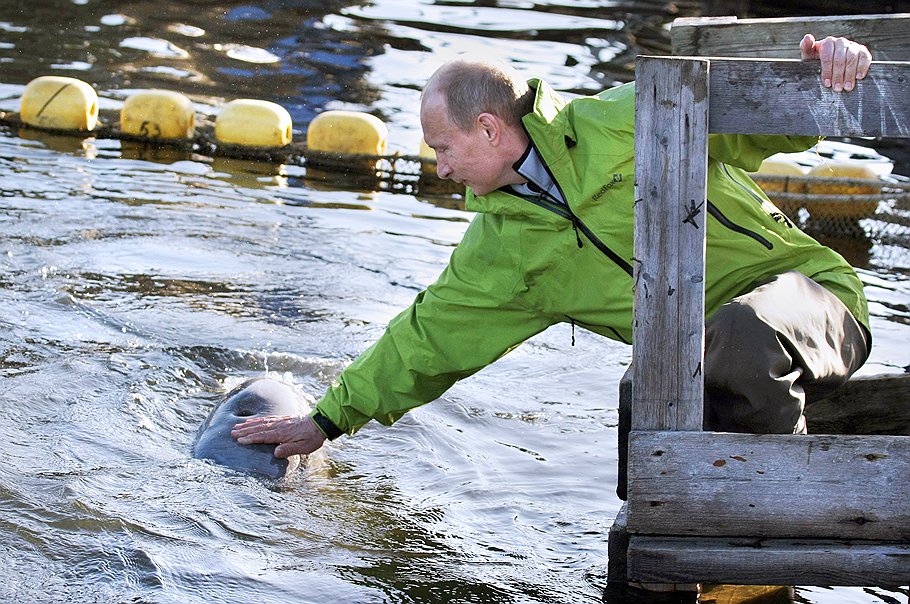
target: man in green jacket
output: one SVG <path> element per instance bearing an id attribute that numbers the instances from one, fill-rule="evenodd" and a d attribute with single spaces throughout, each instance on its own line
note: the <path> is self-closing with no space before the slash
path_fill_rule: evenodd
<path id="1" fill-rule="evenodd" d="M 567 102 L 540 80 L 523 81 L 503 68 L 458 60 L 441 67 L 428 82 L 420 102 L 425 142 L 436 150 L 439 176 L 467 185 L 466 208 L 478 212 L 440 277 L 391 322 L 382 337 L 349 366 L 307 417 L 259 417 L 237 425 L 232 433 L 241 444 L 276 443 L 275 456 L 312 453 L 327 440 L 355 432 L 372 418 L 389 426 L 408 410 L 436 399 L 455 382 L 478 371 L 530 337 L 559 322 L 570 322 L 625 343 L 631 342 L 632 318 L 633 153 L 634 85 L 628 84 Z M 706 279 L 705 428 L 714 430 L 776 433 L 805 432 L 804 404 L 843 384 L 866 360 L 869 349 L 868 314 L 860 280 L 844 259 L 797 229 L 746 175 L 773 153 L 804 150 L 817 141 L 808 137 L 712 135 L 709 145 Z M 865 46 L 840 38 L 815 39 L 808 34 L 800 44 L 803 59 L 820 59 L 823 85 L 848 93 L 866 73 L 872 58 Z"/>

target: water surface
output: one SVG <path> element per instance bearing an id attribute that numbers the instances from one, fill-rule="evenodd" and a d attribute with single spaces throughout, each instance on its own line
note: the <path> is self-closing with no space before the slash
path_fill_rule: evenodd
<path id="1" fill-rule="evenodd" d="M 0 596 L 22 602 L 206 602 L 210 601 L 575 603 L 600 601 L 606 578 L 607 533 L 615 515 L 617 384 L 629 361 L 629 348 L 567 326 L 556 326 L 388 429 L 373 425 L 329 445 L 287 484 L 272 484 L 189 457 L 194 432 L 219 397 L 246 378 L 268 374 L 292 381 L 315 399 L 339 371 L 380 334 L 385 324 L 440 272 L 472 216 L 450 198 L 326 188 L 293 165 L 263 165 L 175 153 L 144 154 L 115 140 L 81 139 L 5 129 L 0 134 L 0 395 L 5 412 L 0 419 Z M 93 83 L 111 110 L 136 88 L 168 88 L 189 94 L 202 114 L 228 100 L 248 96 L 279 102 L 291 111 L 299 135 L 313 115 L 330 108 L 369 110 L 389 123 L 392 150 L 415 153 L 420 135 L 416 112 L 420 86 L 440 63 L 463 51 L 506 60 L 570 93 L 590 92 L 631 78 L 634 54 L 665 46 L 664 22 L 698 9 L 685 3 L 589 1 L 513 2 L 218 2 L 0 1 L 0 109 L 15 109 L 25 84 L 39 74 L 71 75 Z M 870 298 L 877 347 L 863 373 L 905 370 L 910 332 L 910 264 L 904 239 L 864 240 L 857 260 Z M 829 604 L 906 601 L 906 589 L 797 588 L 797 601 Z"/>

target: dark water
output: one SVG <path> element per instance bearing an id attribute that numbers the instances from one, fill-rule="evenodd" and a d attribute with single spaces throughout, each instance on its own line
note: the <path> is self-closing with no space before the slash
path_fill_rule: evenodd
<path id="1" fill-rule="evenodd" d="M 607 532 L 616 513 L 616 385 L 629 361 L 629 349 L 586 332 L 556 326 L 390 429 L 369 425 L 358 436 L 331 444 L 288 484 L 270 484 L 189 458 L 193 435 L 219 396 L 244 379 L 267 373 L 293 381 L 314 398 L 442 268 L 471 217 L 448 199 L 320 187 L 300 167 L 253 164 L 195 156 L 143 158 L 116 140 L 77 139 L 4 129 L 0 134 L 0 446 L 0 597 L 6 602 L 458 602 L 525 603 L 599 602 L 606 579 Z M 150 88 L 180 90 L 205 114 L 232 98 L 253 97 L 279 102 L 291 112 L 298 130 L 324 108 L 368 109 L 388 122 L 392 150 L 414 154 L 420 137 L 416 112 L 420 86 L 438 65 L 460 51 L 501 58 L 570 92 L 587 92 L 631 78 L 634 54 L 666 48 L 665 22 L 698 11 L 697 4 L 595 1 L 509 2 L 218 2 L 0 1 L 0 109 L 16 110 L 25 83 L 39 74 L 74 75 L 95 85 L 105 109 L 116 109 L 131 90 Z M 860 245 L 861 272 L 870 300 L 877 346 L 863 373 L 904 370 L 910 333 L 910 257 L 901 241 L 875 238 Z M 796 588 L 797 601 L 830 604 L 907 601 L 906 589 Z"/>

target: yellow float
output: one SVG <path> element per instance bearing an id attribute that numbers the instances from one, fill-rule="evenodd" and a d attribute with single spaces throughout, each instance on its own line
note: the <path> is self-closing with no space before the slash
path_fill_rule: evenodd
<path id="1" fill-rule="evenodd" d="M 320 114 L 312 120 L 307 131 L 307 146 L 310 150 L 330 153 L 353 154 L 382 155 L 386 153 L 388 137 L 387 126 L 378 118 L 368 113 L 340 110 L 329 110 Z"/>
<path id="2" fill-rule="evenodd" d="M 802 204 L 800 202 L 782 199 L 774 193 L 805 193 L 805 184 L 800 180 L 805 176 L 807 171 L 796 162 L 789 158 L 772 156 L 764 160 L 758 171 L 754 173 L 758 178 L 761 187 L 775 205 L 783 212 L 789 216 L 796 216 Z M 795 182 L 788 179 L 761 181 L 760 175 L 791 177 L 796 177 Z"/>
<path id="3" fill-rule="evenodd" d="M 135 93 L 127 98 L 122 107 L 120 117 L 120 129 L 125 134 L 155 140 L 179 140 L 192 138 L 195 130 L 195 112 L 191 101 L 185 96 L 177 92 L 162 90 L 148 90 Z"/>
<path id="4" fill-rule="evenodd" d="M 47 129 L 89 131 L 93 130 L 97 123 L 99 109 L 97 93 L 89 84 L 74 78 L 58 76 L 40 76 L 27 84 L 21 100 L 20 120 L 27 125 Z"/>
<path id="5" fill-rule="evenodd" d="M 251 99 L 238 99 L 227 103 L 220 111 L 215 120 L 215 136 L 217 141 L 227 144 L 256 147 L 284 147 L 292 141 L 292 119 L 287 110 L 277 104 L 268 101 Z"/>
<path id="6" fill-rule="evenodd" d="M 875 170 L 868 165 L 860 162 L 843 160 L 828 160 L 809 170 L 808 176 L 822 178 L 847 178 L 869 180 L 871 184 L 847 184 L 824 182 L 813 183 L 810 181 L 807 187 L 807 193 L 817 195 L 873 195 L 881 193 L 881 181 Z M 841 218 L 855 220 L 871 216 L 877 208 L 878 200 L 846 202 L 830 201 L 815 201 L 805 207 L 814 218 Z"/>

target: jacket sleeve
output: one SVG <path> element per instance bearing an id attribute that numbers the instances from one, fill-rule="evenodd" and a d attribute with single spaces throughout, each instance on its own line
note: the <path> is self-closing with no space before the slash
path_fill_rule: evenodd
<path id="1" fill-rule="evenodd" d="M 818 142 L 818 137 L 810 136 L 720 134 L 719 134 L 711 134 L 709 138 L 709 157 L 726 164 L 742 168 L 748 172 L 754 172 L 759 169 L 763 160 L 768 157 L 777 153 L 784 153 L 804 151 Z"/>
<path id="2" fill-rule="evenodd" d="M 352 434 L 373 418 L 389 426 L 411 409 L 436 399 L 457 381 L 485 367 L 526 339 L 546 328 L 550 322 L 522 305 L 522 287 L 514 285 L 518 271 L 506 254 L 486 249 L 478 252 L 472 240 L 480 228 L 476 219 L 455 251 L 446 269 L 435 283 L 419 294 L 411 305 L 391 321 L 382 336 L 350 365 L 317 404 L 315 409 L 344 432 Z"/>

